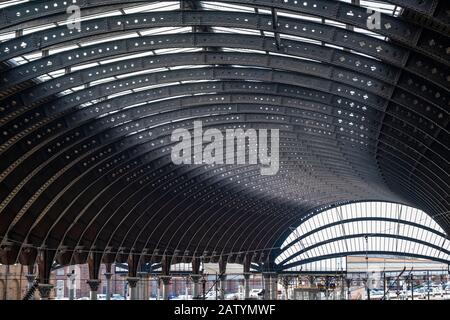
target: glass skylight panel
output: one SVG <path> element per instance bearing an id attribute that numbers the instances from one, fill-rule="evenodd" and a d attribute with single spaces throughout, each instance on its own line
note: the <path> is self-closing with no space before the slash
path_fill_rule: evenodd
<path id="1" fill-rule="evenodd" d="M 428 246 L 425 246 L 421 244 L 418 244 L 418 248 L 419 248 L 417 252 L 421 255 L 426 255 L 427 249 L 428 251 Z"/>
<path id="2" fill-rule="evenodd" d="M 8 32 L 0 34 L 0 42 L 2 42 L 10 40 L 14 38 L 15 38 L 15 33 L 14 31 L 12 32 Z"/>
<path id="3" fill-rule="evenodd" d="M 316 228 L 320 226 L 320 225 L 317 224 L 318 218 L 317 214 L 316 216 L 312 217 L 310 220 L 310 222 L 311 228 L 315 229 Z"/>
<path id="4" fill-rule="evenodd" d="M 329 224 L 334 222 L 335 221 L 334 218 L 335 218 L 334 214 L 334 210 L 331 210 L 326 213 L 328 214 L 321 215 L 317 215 L 320 216 L 318 217 L 323 216 L 323 218 L 321 219 L 319 218 L 320 224 L 321 226 Z"/>
<path id="5" fill-rule="evenodd" d="M 66 71 L 64 70 L 66 69 L 61 69 L 54 71 L 47 74 L 54 78 L 60 77 L 60 76 L 64 75 Z"/>
<path id="6" fill-rule="evenodd" d="M 20 57 L 28 61 L 32 61 L 42 58 L 42 53 L 40 52 L 35 52 L 25 55 L 24 55 Z"/>
<path id="7" fill-rule="evenodd" d="M 86 87 L 85 85 L 79 85 L 81 86 L 73 87 L 70 89 L 69 90 L 74 92 L 79 91 L 87 88 Z"/>
<path id="8" fill-rule="evenodd" d="M 106 77 L 108 78 L 104 78 L 91 82 L 90 85 L 93 86 L 98 85 L 104 83 L 110 82 L 116 80 L 116 78 L 114 77 Z"/>
<path id="9" fill-rule="evenodd" d="M 346 240 L 342 239 L 343 240 L 339 240 L 339 245 L 340 251 L 338 252 L 342 253 L 347 251 Z"/>
<path id="10" fill-rule="evenodd" d="M 422 235 L 423 233 L 422 232 L 423 230 L 421 229 L 420 231 L 419 229 L 415 227 L 411 227 L 410 230 L 409 237 L 415 236 L 414 237 L 420 240 L 423 240 Z"/>
<path id="11" fill-rule="evenodd" d="M 434 257 L 439 257 L 441 252 L 433 248 L 432 249 L 431 247 L 430 252 L 429 254 Z"/>
<path id="12" fill-rule="evenodd" d="M 282 53 L 268 52 L 268 55 L 275 56 L 285 57 L 295 59 L 297 60 L 308 61 L 319 63 L 323 63 L 324 62 L 312 59 L 296 56 L 288 54 Z"/>
<path id="13" fill-rule="evenodd" d="M 421 211 L 417 210 L 416 211 L 416 221 L 420 221 L 421 222 L 426 220 L 427 218 L 426 214 Z"/>
<path id="14" fill-rule="evenodd" d="M 325 18 L 324 23 L 328 25 L 342 28 L 346 28 L 348 26 L 344 23 L 342 23 L 337 21 L 326 19 Z"/>
<path id="15" fill-rule="evenodd" d="M 396 10 L 396 5 L 383 1 L 369 1 L 361 0 L 360 2 L 360 6 L 368 8 L 372 10 L 378 11 L 389 15 L 393 15 L 395 8 Z"/>
<path id="16" fill-rule="evenodd" d="M 93 63 L 81 64 L 83 65 L 72 66 L 71 71 L 72 69 L 72 73 L 73 72 L 90 68 L 100 65 L 99 64 L 98 62 L 91 62 Z"/>
<path id="17" fill-rule="evenodd" d="M 8 1 L 4 1 L 0 2 L 0 9 L 6 8 L 7 7 L 16 5 L 21 4 L 22 4 L 30 1 L 28 0 L 6 0 Z"/>
<path id="18" fill-rule="evenodd" d="M 154 53 L 150 51 L 145 51 L 147 52 L 143 52 L 132 54 L 126 55 L 122 55 L 119 57 L 112 58 L 98 61 L 101 65 L 103 65 L 115 62 L 127 60 L 137 58 L 154 55 Z"/>
<path id="19" fill-rule="evenodd" d="M 235 34 L 254 35 L 259 35 L 261 34 L 259 30 L 249 29 L 240 28 L 224 27 L 213 27 L 211 28 L 214 32 L 221 33 Z"/>
<path id="20" fill-rule="evenodd" d="M 122 96 L 133 93 L 133 91 L 131 90 L 128 90 L 124 91 L 110 95 L 106 98 L 108 99 L 111 99 Z"/>
<path id="21" fill-rule="evenodd" d="M 49 55 L 53 55 L 62 52 L 79 48 L 79 46 L 77 45 L 66 45 L 68 46 L 64 46 L 48 50 L 49 54 Z"/>
<path id="22" fill-rule="evenodd" d="M 123 79 L 126 78 L 140 75 L 149 74 L 165 71 L 169 70 L 168 69 L 164 67 L 160 67 L 162 68 L 156 68 L 148 69 L 131 73 L 117 75 L 116 77 L 119 79 Z"/>
<path id="23" fill-rule="evenodd" d="M 439 258 L 447 261 L 450 260 L 450 255 L 443 252 L 444 251 L 439 251 L 438 254 L 439 254 L 438 256 Z"/>
<path id="24" fill-rule="evenodd" d="M 163 54 L 177 53 L 190 52 L 199 52 L 204 50 L 201 48 L 171 48 L 169 49 L 160 49 L 154 50 L 154 53 L 158 55 Z"/>
<path id="25" fill-rule="evenodd" d="M 174 34 L 187 33 L 192 32 L 192 28 L 190 27 L 162 27 L 158 28 L 153 28 L 141 30 L 138 32 L 143 36 L 157 35 L 166 34 Z"/>
<path id="26" fill-rule="evenodd" d="M 180 83 L 176 82 L 171 82 L 169 83 L 163 83 L 151 85 L 143 87 L 138 87 L 140 88 L 133 89 L 133 91 L 138 92 L 144 91 L 152 89 L 160 88 L 164 88 L 170 86 L 178 85 Z"/>
<path id="27" fill-rule="evenodd" d="M 426 242 L 428 243 L 432 243 L 431 240 L 431 235 L 432 233 L 427 230 L 423 229 L 421 231 L 421 239 Z"/>
<path id="28" fill-rule="evenodd" d="M 295 13 L 290 13 L 286 11 L 279 10 L 278 9 L 277 14 L 279 17 L 284 17 L 294 19 L 302 20 L 320 23 L 322 22 L 322 18 L 315 17 L 310 15 Z"/>
<path id="29" fill-rule="evenodd" d="M 14 60 L 15 64 L 17 65 L 21 65 L 29 62 L 28 60 L 22 57 L 16 57 Z"/>
<path id="30" fill-rule="evenodd" d="M 57 26 L 55 23 L 48 23 L 50 24 L 45 24 L 37 26 L 32 27 L 24 28 L 22 32 L 23 32 L 23 35 L 27 35 L 28 34 L 37 32 L 53 28 Z"/>
<path id="31" fill-rule="evenodd" d="M 132 38 L 136 38 L 140 36 L 137 32 L 133 32 L 127 31 L 128 32 L 117 34 L 110 34 L 112 35 L 106 37 L 104 36 L 100 38 L 95 38 L 94 40 L 88 41 L 80 41 L 79 44 L 82 47 L 90 46 L 108 42 L 127 39 Z"/>
<path id="32" fill-rule="evenodd" d="M 80 20 L 81 22 L 86 21 L 97 19 L 105 18 L 107 17 L 118 16 L 123 15 L 122 11 L 118 10 L 108 10 L 105 12 L 98 13 L 92 14 L 86 14 L 82 15 Z M 70 22 L 66 20 L 63 20 L 56 23 L 60 26 L 66 25 Z M 71 24 L 74 21 L 70 21 Z"/>
<path id="33" fill-rule="evenodd" d="M 283 39 L 297 41 L 301 42 L 314 44 L 318 45 L 322 45 L 322 42 L 314 39 L 306 38 L 293 35 L 285 34 L 280 34 L 280 38 Z"/>
<path id="34" fill-rule="evenodd" d="M 319 242 L 323 241 L 324 237 L 324 233 L 322 232 L 317 232 L 319 233 L 314 233 L 309 236 L 303 243 L 310 243 L 311 245 Z"/>
<path id="35" fill-rule="evenodd" d="M 387 39 L 386 38 L 386 37 L 382 35 L 376 33 L 365 29 L 354 27 L 353 30 L 354 31 L 371 37 L 383 40 Z"/>
<path id="36" fill-rule="evenodd" d="M 397 239 L 393 238 L 388 238 L 389 240 L 389 251 L 395 252 L 396 247 L 397 243 Z"/>
<path id="37" fill-rule="evenodd" d="M 416 222 L 417 218 L 417 211 L 419 210 L 412 208 L 411 209 L 408 213 L 408 220 L 413 221 L 411 222 Z"/>
<path id="38" fill-rule="evenodd" d="M 179 10 L 180 8 L 180 1 L 156 1 L 158 2 L 147 4 L 141 5 L 137 5 L 127 8 L 123 9 L 126 14 L 140 13 L 143 12 L 147 12 L 168 11 Z"/>
<path id="39" fill-rule="evenodd" d="M 227 3 L 210 1 L 200 1 L 201 5 L 204 10 L 212 10 L 232 12 L 244 12 L 253 13 L 255 12 L 255 8 L 247 6 L 231 4 Z"/>
<path id="40" fill-rule="evenodd" d="M 37 78 L 38 81 L 40 82 L 44 82 L 52 79 L 52 77 L 51 77 L 47 74 L 43 74 L 45 75 L 42 75 L 38 77 Z"/>
<path id="41" fill-rule="evenodd" d="M 286 254 L 284 253 L 280 254 L 275 260 L 275 263 L 278 264 L 286 258 Z"/>
<path id="42" fill-rule="evenodd" d="M 427 256 L 434 256 L 432 253 L 433 250 L 435 250 L 430 247 L 424 247 L 424 251 L 423 254 Z"/>
<path id="43" fill-rule="evenodd" d="M 327 233 L 327 239 L 331 238 L 335 238 L 340 236 L 339 232 L 338 230 L 342 227 L 340 226 L 333 226 L 329 228 L 327 228 L 323 231 L 319 233 Z"/>

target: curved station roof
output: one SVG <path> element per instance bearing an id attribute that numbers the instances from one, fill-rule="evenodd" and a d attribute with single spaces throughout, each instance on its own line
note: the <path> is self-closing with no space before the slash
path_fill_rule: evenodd
<path id="1" fill-rule="evenodd" d="M 449 161 L 450 1 L 440 0 L 343 1 L 317 0 L 147 1 L 133 0 L 0 1 L 0 256 L 3 263 L 33 263 L 38 253 L 63 265 L 84 262 L 93 254 L 103 262 L 136 260 L 159 263 L 163 260 L 188 261 L 198 257 L 213 261 L 266 263 L 274 268 L 276 256 L 285 269 L 295 267 L 299 260 L 323 254 L 304 247 L 292 256 L 282 247 L 288 236 L 309 216 L 347 204 L 363 201 L 381 201 L 409 206 L 427 213 L 435 222 L 416 226 L 443 240 L 450 231 Z M 276 175 L 261 175 L 259 165 L 204 164 L 196 165 L 175 165 L 171 159 L 171 133 L 177 129 L 192 129 L 195 121 L 202 121 L 204 129 L 280 129 L 280 169 Z M 336 241 L 371 230 L 357 229 L 347 234 L 341 230 L 333 235 Z M 433 244 L 435 251 L 425 255 L 449 260 Z M 317 225 L 294 241 L 298 245 Z M 403 231 L 394 235 L 408 242 Z M 354 252 L 363 245 L 354 243 Z"/>

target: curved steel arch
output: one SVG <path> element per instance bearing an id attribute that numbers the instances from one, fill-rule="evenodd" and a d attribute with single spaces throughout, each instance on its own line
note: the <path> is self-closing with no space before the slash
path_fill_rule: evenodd
<path id="1" fill-rule="evenodd" d="M 443 249 L 439 246 L 423 241 L 413 238 L 395 235 L 385 234 L 372 233 L 370 234 L 353 234 L 341 237 L 330 239 L 316 244 L 304 250 L 298 252 L 298 254 L 306 253 L 311 249 L 327 244 L 343 240 L 355 238 L 373 237 L 398 239 L 416 243 L 439 251 L 449 255 L 450 251 Z M 282 267 L 287 269 L 297 265 L 316 260 L 324 259 L 324 257 L 328 257 L 330 255 L 318 256 L 313 258 L 309 258 L 289 263 L 288 259 L 292 259 L 296 257 L 294 255 L 282 261 L 285 262 Z M 388 252 L 396 254 L 398 252 L 394 250 L 367 250 L 367 252 L 371 252 L 373 254 L 382 254 Z M 348 250 L 350 251 L 339 252 L 339 255 L 350 255 L 356 252 L 360 253 L 363 250 Z M 439 257 L 428 255 L 422 255 L 422 256 L 432 260 L 439 259 Z M 403 255 L 414 256 L 419 256 L 413 252 L 403 252 L 402 251 Z M 438 260 L 441 261 L 447 261 L 449 260 L 443 259 Z"/>
<path id="2" fill-rule="evenodd" d="M 11 263 L 21 256 L 20 248 L 46 246 L 62 263 L 82 261 L 85 254 L 116 252 L 115 257 L 120 262 L 129 254 L 161 261 L 163 255 L 203 256 L 242 261 L 242 254 L 249 253 L 255 261 L 272 260 L 277 244 L 289 228 L 309 213 L 325 206 L 369 199 L 400 202 L 420 208 L 434 216 L 445 232 L 449 232 L 450 187 L 448 183 L 449 93 L 448 21 L 443 14 L 449 5 L 444 1 L 388 1 L 405 9 L 399 17 L 382 14 L 381 29 L 372 31 L 383 38 L 357 32 L 355 28 L 368 29 L 366 8 L 338 1 L 316 0 L 305 2 L 254 0 L 235 0 L 226 3 L 273 10 L 271 15 L 205 9 L 192 1 L 183 1 L 178 11 L 131 14 L 82 21 L 82 32 L 71 32 L 63 26 L 25 34 L 19 31 L 14 39 L 0 43 L 0 60 L 16 59 L 23 54 L 43 52 L 42 57 L 16 66 L 2 62 L 0 81 L 0 201 L 0 243 L 14 250 L 0 252 L 1 262 Z M 207 121 L 210 127 L 281 128 L 281 170 L 277 177 L 260 177 L 256 166 L 208 166 L 196 168 L 176 167 L 169 160 L 171 129 L 187 127 L 196 119 Z M 9 6 L 0 10 L 0 32 L 60 21 L 66 8 L 63 1 L 55 0 Z M 105 36 L 119 35 L 157 27 L 190 27 L 192 33 L 151 35 L 89 44 Z M 295 18 L 305 14 L 347 24 L 348 29 Z M 83 13 L 93 14 L 112 2 L 84 1 L 80 4 Z M 181 47 L 188 50 L 140 57 L 129 55 Z M 229 34 L 238 28 L 257 31 L 262 35 Z M 176 67 L 171 71 L 131 74 L 160 67 Z M 66 74 L 50 80 L 45 74 L 64 69 Z M 113 1 L 115 9 L 140 1 Z M 78 42 L 87 45 L 77 49 L 59 50 Z M 215 27 L 229 28 L 218 33 Z M 206 50 L 192 53 L 189 48 Z M 85 63 L 99 64 L 84 68 Z M 317 41 L 309 44 L 305 38 Z M 114 77 L 102 83 L 104 77 Z"/>
<path id="3" fill-rule="evenodd" d="M 423 259 L 429 260 L 445 264 L 448 264 L 448 260 L 429 256 L 410 253 L 399 252 L 395 252 L 395 255 L 414 258 Z M 295 264 L 290 268 L 300 266 L 303 264 L 311 262 L 319 261 L 324 259 L 333 258 L 344 257 L 348 255 L 347 253 L 337 253 L 335 254 L 331 254 L 320 257 L 320 259 L 312 258 L 314 259 L 307 259 L 301 262 Z M 350 254 L 359 255 L 364 255 L 366 254 L 371 255 L 391 255 L 394 253 L 390 251 L 354 251 Z M 290 272 L 284 270 L 280 272 Z"/>
<path id="4" fill-rule="evenodd" d="M 345 219 L 340 222 L 336 222 L 325 225 L 318 228 L 303 235 L 302 237 L 308 236 L 314 233 L 330 227 L 352 222 L 367 221 L 374 221 L 395 222 L 399 222 L 399 223 L 417 227 L 421 227 L 423 229 L 441 236 L 446 237 L 447 235 L 436 230 L 410 221 L 390 218 L 367 217 L 363 217 L 365 218 L 361 218 Z M 290 243 L 281 250 L 285 251 L 297 242 L 301 241 L 301 237 Z"/>

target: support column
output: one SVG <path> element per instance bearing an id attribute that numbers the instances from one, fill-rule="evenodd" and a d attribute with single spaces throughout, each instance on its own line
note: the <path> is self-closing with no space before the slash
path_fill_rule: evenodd
<path id="1" fill-rule="evenodd" d="M 351 279 L 347 278 L 346 280 L 347 286 L 347 300 L 351 300 L 351 281 L 352 283 Z"/>
<path id="2" fill-rule="evenodd" d="M 104 274 L 106 281 L 106 300 L 110 300 L 111 298 L 111 283 L 112 273 L 108 272 L 104 273 Z"/>
<path id="3" fill-rule="evenodd" d="M 28 272 L 27 276 L 26 274 L 27 282 L 27 290 L 30 290 L 33 286 L 36 279 L 34 264 L 31 264 L 27 266 Z"/>
<path id="4" fill-rule="evenodd" d="M 329 300 L 330 292 L 330 278 L 329 276 L 325 276 L 325 294 L 326 300 Z"/>
<path id="5" fill-rule="evenodd" d="M 161 276 L 160 279 L 162 283 L 162 299 L 165 300 L 169 300 L 169 288 L 171 277 L 169 276 Z"/>
<path id="6" fill-rule="evenodd" d="M 98 289 L 101 282 L 100 280 L 96 279 L 92 279 L 86 281 L 90 288 L 90 300 L 97 300 Z"/>
<path id="7" fill-rule="evenodd" d="M 282 287 L 283 287 L 285 293 L 284 294 L 284 298 L 285 300 L 289 300 L 289 286 L 291 278 L 289 276 L 285 276 L 281 278 L 282 283 Z"/>
<path id="8" fill-rule="evenodd" d="M 31 292 L 33 293 L 29 295 L 29 299 L 27 300 L 34 300 L 34 291 L 36 291 L 32 289 L 34 285 L 35 279 L 36 281 L 36 276 L 33 274 L 28 274 L 26 275 L 27 281 L 27 293 Z"/>
<path id="9" fill-rule="evenodd" d="M 160 300 L 161 300 L 161 280 L 158 276 L 156 279 L 157 286 L 157 290 L 156 294 L 157 298 L 155 299 Z"/>
<path id="10" fill-rule="evenodd" d="M 20 251 L 18 259 L 19 263 L 27 266 L 27 273 L 26 277 L 28 281 L 27 288 L 27 292 L 24 299 L 33 300 L 35 299 L 35 292 L 37 288 L 36 279 L 37 279 L 36 274 L 35 265 L 38 252 L 35 248 L 27 247 L 25 244 Z"/>
<path id="11" fill-rule="evenodd" d="M 49 300 L 51 291 L 53 287 L 50 283 L 50 276 L 52 264 L 55 258 L 56 250 L 50 250 L 44 247 L 39 250 L 37 259 L 38 269 L 38 276 L 39 280 L 38 289 L 42 300 Z"/>
<path id="12" fill-rule="evenodd" d="M 201 278 L 201 275 L 197 274 L 193 274 L 190 276 L 192 280 L 192 297 L 195 301 L 195 299 L 199 299 L 200 294 L 199 289 L 199 282 Z"/>
<path id="13" fill-rule="evenodd" d="M 102 254 L 101 254 L 97 252 L 90 252 L 88 257 L 87 260 L 89 272 L 89 280 L 86 281 L 90 288 L 90 300 L 97 300 L 98 289 L 101 282 L 99 278 L 100 267 L 101 267 Z"/>
<path id="14" fill-rule="evenodd" d="M 140 281 L 138 285 L 139 289 L 139 300 L 149 300 L 149 281 L 148 273 L 144 272 L 141 272 L 139 273 Z"/>
<path id="15" fill-rule="evenodd" d="M 248 253 L 244 256 L 243 263 L 244 283 L 244 293 L 243 297 L 245 301 L 246 300 L 250 299 L 250 284 L 249 282 L 251 274 L 250 271 L 252 258 L 252 254 Z"/>
<path id="16" fill-rule="evenodd" d="M 137 284 L 139 280 L 139 278 L 135 277 L 128 277 L 127 280 L 130 292 L 130 299 L 128 300 L 137 300 Z"/>
<path id="17" fill-rule="evenodd" d="M 33 286 L 34 283 L 36 279 L 36 276 L 33 274 L 28 274 L 26 275 L 27 281 L 27 290 L 30 290 Z"/>
<path id="18" fill-rule="evenodd" d="M 270 294 L 271 300 L 277 300 L 278 298 L 278 274 L 274 273 L 272 274 L 271 275 L 271 285 Z"/>
<path id="19" fill-rule="evenodd" d="M 219 267 L 219 285 L 220 283 L 219 290 L 219 294 L 218 299 L 223 300 L 225 300 L 226 282 L 227 277 L 226 273 L 227 261 L 227 256 L 220 256 L 218 263 Z"/>
<path id="20" fill-rule="evenodd" d="M 75 298 L 75 286 L 76 276 L 74 270 L 71 271 L 73 272 L 68 273 L 67 276 L 69 284 L 69 300 L 74 300 Z"/>
<path id="21" fill-rule="evenodd" d="M 38 285 L 38 289 L 40 294 L 40 300 L 49 300 L 50 298 L 51 290 L 53 289 L 53 285 L 49 284 L 45 284 L 41 283 Z"/>
<path id="22" fill-rule="evenodd" d="M 111 285 L 112 271 L 111 273 L 112 267 L 112 263 L 109 261 L 112 261 L 112 259 L 108 259 L 108 256 L 104 256 L 102 260 L 104 262 L 105 268 L 106 269 L 104 274 L 106 282 L 106 300 L 110 300 L 111 298 L 112 293 L 111 292 Z M 105 258 L 106 260 L 106 261 L 104 260 Z"/>
<path id="23" fill-rule="evenodd" d="M 244 300 L 246 300 L 250 299 L 250 279 L 251 273 L 244 273 Z"/>
<path id="24" fill-rule="evenodd" d="M 201 260 L 198 256 L 194 256 L 192 260 L 192 271 L 191 278 L 193 283 L 191 284 L 193 285 L 192 290 L 192 299 L 200 299 L 200 295 L 201 296 L 199 283 L 201 278 L 200 270 L 201 264 Z"/>
<path id="25" fill-rule="evenodd" d="M 264 286 L 264 292 L 263 299 L 266 300 L 270 300 L 271 296 L 270 292 L 271 286 L 270 275 L 269 273 L 265 273 L 263 274 Z"/>
<path id="26" fill-rule="evenodd" d="M 226 283 L 227 275 L 223 274 L 219 276 L 219 294 L 218 299 L 221 300 L 225 300 Z"/>

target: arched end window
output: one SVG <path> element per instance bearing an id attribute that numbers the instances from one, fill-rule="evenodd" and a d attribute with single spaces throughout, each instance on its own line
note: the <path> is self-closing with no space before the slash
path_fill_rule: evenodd
<path id="1" fill-rule="evenodd" d="M 359 202 L 345 205 L 327 210 L 307 218 L 295 229 L 283 243 L 275 262 L 283 270 L 291 270 L 299 266 L 310 269 L 316 268 L 319 261 L 327 268 L 337 268 L 341 257 L 357 254 L 387 254 L 407 256 L 427 259 L 442 262 L 450 262 L 450 242 L 444 230 L 428 215 L 422 211 L 414 208 L 394 203 L 376 202 Z"/>

